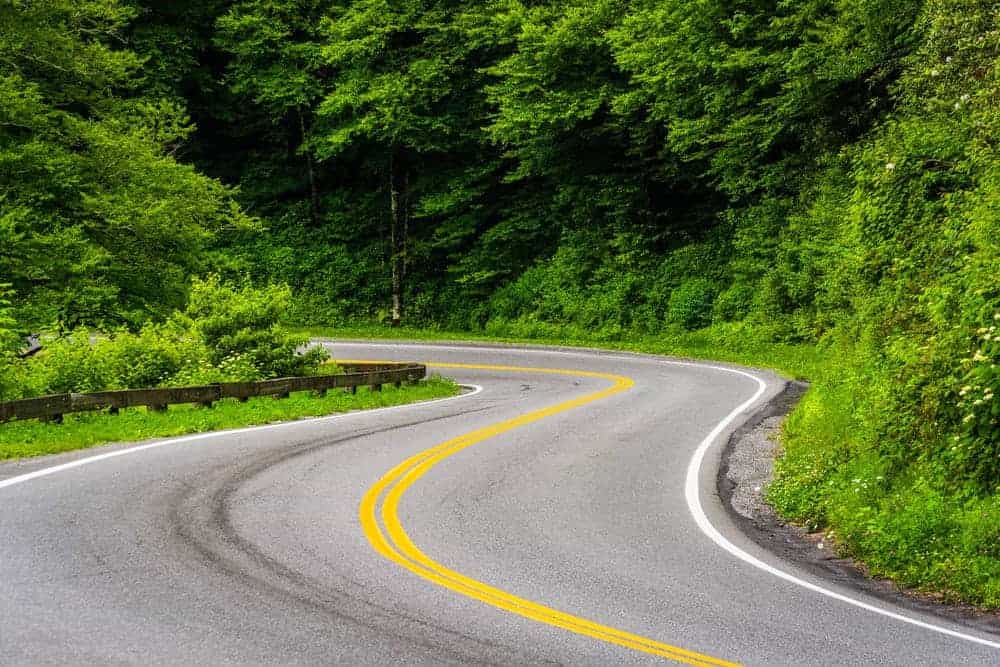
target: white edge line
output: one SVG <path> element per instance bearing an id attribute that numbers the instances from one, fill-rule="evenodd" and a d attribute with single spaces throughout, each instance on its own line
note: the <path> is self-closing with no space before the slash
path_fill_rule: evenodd
<path id="1" fill-rule="evenodd" d="M 691 513 L 701 531 L 720 547 L 741 560 L 776 577 L 828 597 L 889 618 L 956 638 L 994 648 L 1000 649 L 1000 643 L 960 632 L 905 616 L 836 592 L 799 578 L 764 562 L 739 548 L 724 537 L 709 520 L 702 506 L 700 496 L 700 475 L 706 454 L 716 442 L 722 432 L 759 399 L 767 389 L 767 384 L 761 379 L 749 373 L 730 368 L 700 364 L 684 364 L 698 366 L 741 375 L 755 380 L 759 385 L 756 393 L 727 416 L 709 433 L 696 450 L 688 466 L 685 487 L 686 500 Z"/>
<path id="2" fill-rule="evenodd" d="M 839 593 L 802 579 L 762 561 L 741 549 L 725 538 L 711 522 L 704 511 L 700 496 L 700 475 L 706 454 L 715 444 L 720 435 L 764 394 L 768 386 L 765 381 L 753 374 L 733 368 L 703 363 L 660 359 L 663 364 L 703 368 L 740 375 L 753 380 L 759 385 L 753 396 L 737 407 L 715 426 L 697 448 L 688 466 L 685 483 L 685 496 L 689 510 L 700 530 L 721 548 L 743 561 L 774 576 L 819 594 L 892 619 L 955 638 L 994 648 L 1000 649 L 1000 642 L 992 641 L 905 616 Z M 377 346 L 394 345 L 414 347 L 449 349 L 482 350 L 482 346 L 455 346 L 397 343 L 359 343 L 330 341 L 327 345 L 362 346 Z M 631 359 L 642 360 L 643 355 L 600 355 L 604 359 Z M 552 350 L 557 353 L 578 356 L 586 356 L 588 351 Z M 545 352 L 545 350 L 532 349 L 527 351 Z"/>
<path id="3" fill-rule="evenodd" d="M 443 398 L 372 409 L 363 409 L 332 415 L 300 419 L 278 423 L 208 432 L 153 442 L 80 459 L 13 477 L 0 481 L 0 489 L 23 483 L 32 480 L 109 459 L 132 454 L 155 448 L 258 431 L 287 428 L 305 424 L 339 420 L 389 411 L 422 407 L 454 400 L 471 397 L 483 391 L 483 387 L 477 385 L 463 384 L 459 386 L 471 388 L 471 392 Z"/>

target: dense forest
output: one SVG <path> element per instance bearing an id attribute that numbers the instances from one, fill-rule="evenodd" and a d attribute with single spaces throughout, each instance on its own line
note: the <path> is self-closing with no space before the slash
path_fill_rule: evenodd
<path id="1" fill-rule="evenodd" d="M 988 606 L 1000 607 L 1000 384 L 1000 2 L 982 0 L 596 0 L 459 2 L 290 0 L 15 0 L 0 6 L 0 329 L 7 366 L 15 365 L 20 336 L 30 331 L 147 330 L 188 309 L 191 292 L 226 283 L 280 291 L 289 304 L 285 321 L 305 326 L 373 321 L 509 336 L 613 342 L 650 337 L 695 335 L 719 348 L 805 346 L 819 350 L 813 388 L 790 421 L 772 499 L 787 516 L 833 533 L 845 551 L 867 560 L 872 572 Z"/>

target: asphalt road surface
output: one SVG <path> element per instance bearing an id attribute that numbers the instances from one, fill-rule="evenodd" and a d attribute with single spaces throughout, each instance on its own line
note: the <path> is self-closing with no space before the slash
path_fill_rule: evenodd
<path id="1" fill-rule="evenodd" d="M 714 490 L 722 438 L 783 387 L 775 376 L 640 356 L 513 348 L 332 344 L 335 358 L 425 361 L 478 390 L 450 400 L 182 439 L 151 446 L 118 446 L 0 466 L 0 665 L 68 664 L 550 664 L 945 665 L 1000 664 L 1000 640 L 935 617 L 897 608 L 800 571 L 750 543 L 730 520 Z"/>

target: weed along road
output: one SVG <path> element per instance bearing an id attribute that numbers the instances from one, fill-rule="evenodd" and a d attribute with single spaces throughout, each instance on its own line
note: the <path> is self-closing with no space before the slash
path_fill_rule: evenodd
<path id="1" fill-rule="evenodd" d="M 1000 639 L 946 620 L 864 596 L 849 587 L 817 577 L 755 546 L 732 522 L 716 492 L 716 476 L 725 436 L 783 389 L 781 380 L 766 373 L 622 354 L 452 345 L 330 344 L 336 359 L 419 361 L 474 388 L 462 396 L 435 402 L 141 445 L 113 447 L 0 465 L 0 664 L 82 663 L 201 664 L 481 664 L 901 665 L 1000 664 Z"/>

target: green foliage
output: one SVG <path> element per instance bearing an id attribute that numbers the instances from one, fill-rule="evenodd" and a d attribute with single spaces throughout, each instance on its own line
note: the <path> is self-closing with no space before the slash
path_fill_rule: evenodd
<path id="1" fill-rule="evenodd" d="M 33 395 L 39 395 L 61 393 L 99 391 L 114 388 L 115 380 L 112 376 L 104 350 L 99 350 L 93 345 L 87 332 L 81 330 L 51 343 L 47 344 L 44 352 L 37 355 L 25 364 L 27 380 L 24 387 Z"/>
<path id="2" fill-rule="evenodd" d="M 750 313 L 755 293 L 751 286 L 744 284 L 734 284 L 719 293 L 713 306 L 713 321 L 728 322 L 742 320 Z"/>
<path id="3" fill-rule="evenodd" d="M 216 276 L 203 280 L 196 280 L 192 285 L 190 301 L 184 315 L 190 326 L 207 348 L 209 361 L 216 367 L 238 369 L 245 368 L 244 359 L 262 377 L 267 378 L 307 374 L 327 357 L 321 348 L 311 348 L 302 354 L 296 354 L 296 350 L 308 341 L 303 337 L 287 333 L 279 323 L 289 306 L 292 292 L 285 286 L 270 286 L 258 289 L 251 287 L 234 288 L 220 282 Z"/>
<path id="4" fill-rule="evenodd" d="M 17 334 L 13 329 L 17 325 L 11 313 L 11 305 L 9 299 L 9 286 L 0 284 L 0 398 L 10 394 L 14 391 L 16 380 L 14 374 L 14 365 L 21 343 Z"/>
<path id="5" fill-rule="evenodd" d="M 695 330 L 706 326 L 711 323 L 713 305 L 715 297 L 716 289 L 712 282 L 703 278 L 693 278 L 687 280 L 671 292 L 668 304 L 667 319 L 671 323 L 676 324 L 687 330 Z"/>
<path id="6" fill-rule="evenodd" d="M 45 343 L 43 351 L 29 359 L 8 365 L 13 379 L 3 397 L 20 397 L 60 393 L 168 386 L 186 386 L 231 381 L 250 381 L 274 377 L 316 373 L 327 356 L 324 350 L 315 347 L 299 355 L 298 351 L 307 338 L 286 332 L 278 322 L 288 305 L 289 291 L 287 287 L 276 286 L 263 289 L 228 287 L 214 278 L 193 283 L 191 302 L 186 311 L 161 324 L 148 322 L 137 334 L 122 330 L 97 338 L 84 329 Z"/>
<path id="7" fill-rule="evenodd" d="M 798 180 L 796 171 L 808 166 L 815 156 L 868 129 L 887 100 L 876 92 L 894 73 L 911 37 L 908 31 L 922 3 L 918 0 L 886 0 L 782 2 L 660 0 L 636 3 L 635 9 L 612 34 L 616 60 L 630 75 L 637 88 L 619 101 L 619 106 L 645 105 L 653 120 L 666 126 L 668 143 L 683 159 L 700 163 L 725 191 L 739 195 L 755 192 L 781 193 Z"/>
<path id="8" fill-rule="evenodd" d="M 997 334 L 997 325 L 991 325 L 978 328 L 971 356 L 966 359 L 963 365 L 967 370 L 963 379 L 966 384 L 959 390 L 958 409 L 962 416 L 958 433 L 954 436 L 948 459 L 958 470 L 974 479 L 982 488 L 991 489 L 994 484 L 1000 489 L 1000 430 L 997 426 L 1000 419 L 1000 401 L 996 400 L 996 393 L 1000 391 L 1000 373 L 997 368 L 1000 358 L 1000 338 Z M 994 321 L 1000 321 L 1000 312 L 994 314 Z"/>
<path id="9" fill-rule="evenodd" d="M 179 386 L 200 384 L 209 382 L 189 381 L 184 376 L 190 375 L 192 369 L 198 368 L 208 362 L 202 342 L 189 332 L 171 323 L 164 325 L 149 324 L 136 334 L 121 332 L 109 338 L 98 341 L 92 346 L 95 354 L 104 359 L 110 384 L 115 388 L 135 388 L 156 387 L 170 384 Z M 224 372 L 219 376 L 234 380 L 243 378 L 230 376 Z"/>
<path id="10" fill-rule="evenodd" d="M 204 261 L 203 252 L 215 229 L 244 221 L 223 186 L 169 156 L 189 138 L 191 129 L 182 109 L 170 101 L 141 95 L 138 87 L 141 59 L 120 47 L 119 33 L 135 15 L 117 2 L 56 0 L 51 2 L 17 2 L 0 5 L 0 179 L 5 184 L 0 201 L 0 280 L 14 284 L 18 320 L 29 327 L 134 324 L 183 304 L 187 275 Z"/>

